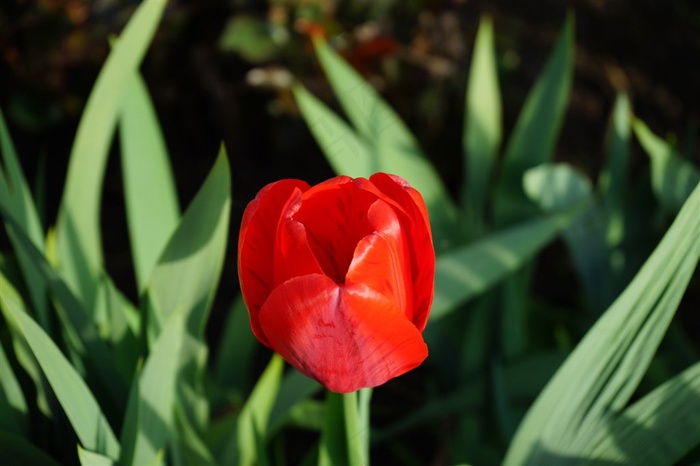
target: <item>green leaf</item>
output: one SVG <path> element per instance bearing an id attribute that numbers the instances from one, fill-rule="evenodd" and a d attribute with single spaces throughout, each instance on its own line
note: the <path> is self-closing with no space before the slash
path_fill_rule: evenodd
<path id="1" fill-rule="evenodd" d="M 597 205 L 578 216 L 563 232 L 563 236 L 585 290 L 590 308 L 596 316 L 604 311 L 614 298 L 613 280 L 608 263 L 608 248 L 606 243 L 603 213 Z M 593 191 L 588 179 L 566 164 L 553 164 L 549 163 L 537 166 L 527 171 L 524 177 L 524 190 L 530 199 L 537 203 L 545 212 L 551 212 L 584 200 L 593 200 Z"/>
<path id="2" fill-rule="evenodd" d="M 110 458 L 101 454 L 91 451 L 85 449 L 78 445 L 78 455 L 80 462 L 81 466 L 114 466 L 116 463 Z"/>
<path id="3" fill-rule="evenodd" d="M 559 39 L 545 67 L 528 96 L 518 118 L 505 150 L 502 170 L 498 180 L 494 201 L 494 214 L 497 225 L 504 226 L 532 216 L 536 211 L 522 190 L 522 176 L 528 169 L 551 160 L 566 110 L 572 80 L 574 37 L 574 15 L 569 13 Z"/>
<path id="4" fill-rule="evenodd" d="M 131 389 L 129 404 L 122 431 L 123 452 L 118 462 L 123 465 L 140 464 L 152 464 L 158 456 L 160 451 L 165 449 L 167 441 L 172 437 L 174 430 L 174 414 L 178 373 L 182 363 L 182 351 L 186 341 L 185 319 L 182 313 L 174 313 L 170 317 L 154 345 L 151 353 L 147 359 L 138 378 L 138 385 Z"/>
<path id="5" fill-rule="evenodd" d="M 644 464 L 661 466 L 676 463 L 689 451 L 700 443 L 700 369 L 700 363 L 696 363 L 680 374 L 674 377 L 632 405 L 600 431 L 600 441 L 593 449 L 590 456 L 592 466 L 598 461 L 606 461 L 619 464 Z"/>
<path id="6" fill-rule="evenodd" d="M 31 465 L 54 466 L 62 466 L 39 448 L 22 437 L 16 435 L 8 431 L 0 430 L 0 464 L 7 466 L 24 466 Z"/>
<path id="7" fill-rule="evenodd" d="M 596 437 L 602 428 L 620 416 L 646 370 L 669 324 L 700 257 L 697 239 L 700 235 L 700 184 L 697 185 L 660 243 L 630 284 L 591 329 L 538 397 L 521 424 L 507 454 L 505 464 L 558 464 L 574 458 L 586 458 L 595 446 Z M 656 414 L 662 417 L 663 411 Z"/>
<path id="8" fill-rule="evenodd" d="M 149 334 L 151 339 L 157 335 L 160 327 L 172 313 L 182 312 L 187 323 L 190 334 L 201 339 L 209 310 L 220 275 L 225 255 L 230 212 L 230 171 L 225 151 L 222 145 L 221 151 L 213 167 L 203 185 L 187 209 L 154 269 L 148 285 L 154 311 Z"/>
<path id="9" fill-rule="evenodd" d="M 458 210 L 448 193 L 435 169 L 424 156 L 422 151 L 413 135 L 395 112 L 365 80 L 348 64 L 343 60 L 321 39 L 317 38 L 314 43 L 319 61 L 343 109 L 359 134 L 363 137 L 379 171 L 400 175 L 421 193 L 429 209 L 437 246 L 441 248 L 449 246 L 449 239 L 455 232 L 455 226 L 458 220 Z M 373 173 L 364 173 L 366 178 Z"/>
<path id="10" fill-rule="evenodd" d="M 1 110 L 0 113 L 0 147 L 2 154 L 3 164 L 0 164 L 0 203 L 13 217 L 21 229 L 38 249 L 43 250 L 43 229 L 30 190 L 23 173 L 10 135 Z M 38 320 L 44 329 L 48 329 L 50 320 L 45 283 L 38 278 L 39 274 L 35 264 L 16 245 L 16 239 L 12 232 L 8 231 L 9 238 L 13 245 L 32 304 Z"/>
<path id="11" fill-rule="evenodd" d="M 610 121 L 608 149 L 606 163 L 599 177 L 599 189 L 607 216 L 607 226 L 606 239 L 609 247 L 615 247 L 621 243 L 625 233 L 624 216 L 624 209 L 626 202 L 626 194 L 629 188 L 628 183 L 628 167 L 629 163 L 631 116 L 630 102 L 626 94 L 618 94 Z"/>
<path id="12" fill-rule="evenodd" d="M 326 397 L 325 420 L 320 441 L 318 466 L 350 466 L 367 464 L 368 458 L 362 458 L 363 447 L 360 441 L 361 434 L 358 421 L 357 398 L 357 392 L 342 394 L 327 391 Z"/>
<path id="13" fill-rule="evenodd" d="M 40 274 L 39 278 L 45 282 L 50 290 L 57 309 L 57 313 L 72 349 L 79 355 L 88 367 L 88 378 L 99 385 L 100 389 L 96 395 L 104 397 L 105 409 L 110 416 L 116 413 L 125 400 L 125 382 L 120 378 L 115 362 L 107 345 L 100 337 L 98 330 L 87 312 L 55 270 L 51 266 L 43 255 L 32 243 L 0 204 L 0 214 L 5 217 L 9 233 L 15 237 L 15 245 L 33 262 Z"/>
<path id="14" fill-rule="evenodd" d="M 470 227 L 480 231 L 483 227 L 487 192 L 493 164 L 496 159 L 501 141 L 501 98 L 498 83 L 492 19 L 485 15 L 481 20 L 475 41 L 474 49 L 466 96 L 465 113 L 463 133 L 463 148 L 465 160 L 465 184 L 462 189 L 462 204 L 467 214 Z"/>
<path id="15" fill-rule="evenodd" d="M 19 434 L 24 434 L 28 433 L 28 410 L 24 394 L 1 344 L 0 345 L 0 429 Z"/>
<path id="16" fill-rule="evenodd" d="M 138 289 L 143 291 L 157 261 L 179 221 L 180 212 L 167 150 L 154 108 L 144 82 L 139 74 L 135 73 L 128 86 L 125 98 L 121 108 L 119 124 L 122 171 L 128 227 Z"/>
<path id="17" fill-rule="evenodd" d="M 543 247 L 556 237 L 562 229 L 566 228 L 580 212 L 582 207 L 578 206 L 567 211 L 528 221 L 467 245 L 452 250 L 437 257 L 435 277 L 435 293 L 430 320 L 440 319 L 455 309 L 458 305 L 480 294 L 521 267 Z"/>
<path id="18" fill-rule="evenodd" d="M 640 143 L 651 159 L 651 169 L 652 187 L 657 198 L 662 205 L 671 212 L 677 212 L 700 180 L 700 171 L 688 161 L 681 158 L 672 146 L 651 132 L 649 128 L 639 119 L 635 119 L 633 125 L 634 131 Z"/>
<path id="19" fill-rule="evenodd" d="M 228 392 L 237 392 L 241 398 L 250 390 L 252 384 L 250 371 L 255 349 L 259 347 L 256 339 L 251 330 L 248 313 L 240 293 L 235 299 L 226 321 L 215 360 L 214 375 L 214 380 L 220 387 Z"/>
<path id="20" fill-rule="evenodd" d="M 26 312 L 22 300 L 4 275 L 0 273 L 0 288 L 4 291 L 0 296 L 0 303 L 6 319 L 12 322 L 20 330 L 40 365 L 57 398 L 82 444 L 89 449 L 116 459 L 119 455 L 120 446 L 98 403 L 87 385 L 50 338 Z"/>
<path id="21" fill-rule="evenodd" d="M 236 14 L 229 19 L 219 39 L 219 47 L 225 51 L 234 51 L 238 53 L 245 59 L 251 62 L 257 63 L 270 60 L 280 52 L 280 43 L 275 40 L 271 26 L 256 17 L 242 14 Z"/>
<path id="22" fill-rule="evenodd" d="M 276 432 L 281 429 L 293 410 L 309 398 L 319 392 L 323 388 L 319 383 L 295 370 L 287 372 L 282 380 L 280 388 L 273 407 L 270 413 L 268 435 L 272 435 Z"/>
<path id="23" fill-rule="evenodd" d="M 294 95 L 300 111 L 313 135 L 335 173 L 349 176 L 354 178 L 361 177 L 366 177 L 380 170 L 379 162 L 373 155 L 364 139 L 359 135 L 340 117 L 301 85 L 295 85 L 293 89 Z"/>
<path id="24" fill-rule="evenodd" d="M 241 412 L 238 421 L 235 443 L 239 454 L 237 464 L 244 466 L 267 466 L 269 462 L 264 450 L 264 440 L 270 415 L 279 391 L 284 362 L 280 356 L 275 353 L 270 362 L 258 381 Z"/>
<path id="25" fill-rule="evenodd" d="M 57 239 L 60 271 L 78 298 L 90 311 L 93 307 L 96 293 L 97 279 L 103 264 L 99 216 L 102 183 L 113 134 L 121 106 L 131 80 L 136 73 L 167 3 L 161 0 L 146 0 L 139 6 L 128 23 L 101 70 L 89 97 L 78 127 L 70 158 L 64 191 L 59 210 L 57 224 Z"/>

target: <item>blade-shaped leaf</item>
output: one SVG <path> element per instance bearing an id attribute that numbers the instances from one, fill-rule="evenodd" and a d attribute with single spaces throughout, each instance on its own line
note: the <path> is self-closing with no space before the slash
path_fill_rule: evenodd
<path id="1" fill-rule="evenodd" d="M 373 156 L 363 138 L 359 135 L 343 120 L 330 109 L 320 100 L 310 93 L 301 85 L 296 85 L 293 90 L 298 107 L 310 130 L 331 166 L 336 173 L 354 177 L 366 177 L 370 174 L 380 171 L 379 162 Z"/>
<path id="2" fill-rule="evenodd" d="M 60 269 L 67 282 L 82 303 L 91 311 L 96 294 L 97 278 L 102 266 L 102 250 L 99 223 L 99 207 L 102 183 L 108 154 L 119 112 L 125 93 L 146 51 L 167 2 L 160 0 L 148 0 L 139 5 L 104 64 L 92 90 L 78 127 L 72 150 L 57 222 L 57 239 Z"/>
<path id="3" fill-rule="evenodd" d="M 429 210 L 438 247 L 443 247 L 443 240 L 447 241 L 458 220 L 458 210 L 448 193 L 435 169 L 424 156 L 420 147 L 412 134 L 401 119 L 368 82 L 336 53 L 321 38 L 316 38 L 314 44 L 319 61 L 343 109 L 356 129 L 363 137 L 379 171 L 396 174 L 404 178 L 423 195 Z M 365 173 L 366 178 L 373 173 Z"/>
<path id="4" fill-rule="evenodd" d="M 614 299 L 611 274 L 608 264 L 608 249 L 606 244 L 603 215 L 599 206 L 594 206 L 575 219 L 564 232 L 563 236 L 585 290 L 589 306 L 595 315 L 601 314 Z M 533 168 L 526 172 L 523 180 L 525 193 L 546 212 L 553 211 L 585 199 L 591 199 L 593 191 L 588 179 L 578 173 L 568 164 L 551 164 L 547 163 Z"/>
<path id="5" fill-rule="evenodd" d="M 238 463 L 242 466 L 267 465 L 269 462 L 264 452 L 264 438 L 272 409 L 279 392 L 284 362 L 278 354 L 274 354 L 270 362 L 249 397 L 239 417 L 236 433 L 236 438 L 231 441 L 236 444 L 238 455 Z"/>
<path id="6" fill-rule="evenodd" d="M 135 73 L 130 82 L 120 113 L 120 139 L 122 170 L 125 200 L 130 241 L 138 290 L 143 290 L 160 255 L 163 251 L 179 220 L 179 208 L 171 169 L 168 159 L 168 155 L 156 114 L 145 84 L 139 74 Z"/>
<path id="7" fill-rule="evenodd" d="M 660 243 L 631 283 L 591 329 L 539 396 L 521 424 L 508 452 L 505 464 L 553 464 L 576 458 L 587 457 L 601 428 L 620 415 L 645 372 L 667 328 L 700 257 L 697 239 L 700 235 L 700 184 L 698 184 Z"/>
<path id="8" fill-rule="evenodd" d="M 24 394 L 1 344 L 0 345 L 0 430 L 4 430 L 12 432 L 16 434 L 26 434 L 28 431 L 28 410 Z"/>
<path id="9" fill-rule="evenodd" d="M 222 145 L 221 151 L 213 167 L 203 185 L 187 209 L 153 271 L 148 287 L 152 301 L 154 313 L 150 337 L 156 337 L 159 328 L 168 318 L 171 313 L 179 311 L 184 313 L 191 335 L 201 337 L 216 286 L 218 282 L 225 255 L 230 212 L 230 171 L 225 151 Z"/>
<path id="10" fill-rule="evenodd" d="M 633 404 L 601 431 L 600 439 L 590 455 L 592 465 L 602 461 L 621 464 L 644 464 L 661 466 L 675 463 L 692 448 L 700 443 L 700 379 L 700 363 L 696 363 Z"/>
<path id="11" fill-rule="evenodd" d="M 651 170 L 652 186 L 658 200 L 666 208 L 672 212 L 677 212 L 700 180 L 700 170 L 687 160 L 681 158 L 669 144 L 657 136 L 639 119 L 634 119 L 633 128 L 637 138 L 651 159 Z"/>
<path id="12" fill-rule="evenodd" d="M 43 250 L 43 229 L 30 190 L 18 161 L 17 155 L 3 115 L 0 110 L 0 146 L 3 162 L 0 166 L 0 203 L 13 217 L 21 229 L 38 249 Z M 30 297 L 37 319 L 43 328 L 49 329 L 49 314 L 45 283 L 38 278 L 39 274 L 35 264 L 15 245 L 16 239 L 12 233 L 8 231 L 10 240 L 13 244 L 15 251 Z"/>
<path id="13" fill-rule="evenodd" d="M 67 335 L 74 351 L 81 356 L 89 369 L 88 376 L 94 376 L 101 389 L 97 395 L 108 395 L 110 404 L 104 408 L 111 415 L 117 412 L 117 406 L 121 406 L 125 399 L 125 383 L 119 376 L 114 360 L 108 347 L 100 337 L 98 330 L 87 312 L 55 270 L 51 266 L 41 252 L 37 249 L 20 229 L 0 204 L 0 215 L 5 216 L 9 231 L 15 238 L 16 246 L 23 251 L 36 267 L 40 274 L 39 278 L 45 282 L 50 291 L 58 312 L 58 316 Z"/>
<path id="14" fill-rule="evenodd" d="M 116 463 L 110 458 L 104 455 L 91 451 L 85 449 L 78 445 L 78 455 L 80 462 L 81 466 L 114 466 Z"/>
<path id="15" fill-rule="evenodd" d="M 435 295 L 431 312 L 431 320 L 439 319 L 456 308 L 456 306 L 478 295 L 519 268 L 531 258 L 543 247 L 556 237 L 581 211 L 583 207 L 579 206 L 570 210 L 525 222 L 465 246 L 452 250 L 437 257 L 435 277 Z"/>
<path id="16" fill-rule="evenodd" d="M 572 80 L 574 37 L 574 22 L 573 15 L 569 14 L 554 50 L 549 58 L 544 70 L 537 80 L 529 94 L 517 120 L 505 150 L 502 169 L 498 179 L 494 201 L 494 214 L 497 225 L 503 226 L 529 217 L 535 213 L 536 209 L 523 193 L 521 181 L 524 172 L 528 169 L 552 159 L 557 138 L 561 128 L 568 100 Z"/>
<path id="17" fill-rule="evenodd" d="M 470 226 L 479 230 L 483 226 L 485 202 L 493 164 L 496 158 L 501 142 L 501 98 L 498 84 L 492 20 L 488 17 L 483 17 L 476 37 L 466 96 L 463 136 L 463 147 L 466 172 L 464 177 L 465 183 L 462 189 L 462 205 L 467 213 Z"/>
<path id="18" fill-rule="evenodd" d="M 4 291 L 0 296 L 0 302 L 5 318 L 21 331 L 26 341 L 40 365 L 57 398 L 82 444 L 87 448 L 113 458 L 118 458 L 120 446 L 98 403 L 87 385 L 52 340 L 35 322 L 26 312 L 22 300 L 3 274 L 0 274 L 0 288 Z"/>
<path id="19" fill-rule="evenodd" d="M 186 338 L 185 321 L 182 313 L 174 313 L 169 319 L 154 345 L 153 350 L 147 359 L 139 376 L 137 385 L 131 390 L 129 405 L 122 433 L 123 452 L 119 462 L 124 465 L 137 464 L 152 464 L 173 434 L 174 428 L 174 415 L 176 396 L 176 384 L 181 363 L 181 352 Z"/>

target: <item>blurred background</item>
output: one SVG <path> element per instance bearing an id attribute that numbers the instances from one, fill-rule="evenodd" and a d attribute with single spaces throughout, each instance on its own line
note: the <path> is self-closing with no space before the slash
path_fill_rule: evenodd
<path id="1" fill-rule="evenodd" d="M 526 96 L 551 51 L 568 11 L 575 13 L 575 71 L 570 101 L 555 159 L 571 163 L 595 181 L 603 162 L 608 118 L 618 91 L 628 92 L 635 114 L 656 133 L 672 140 L 698 164 L 700 106 L 700 3 L 693 0 L 547 0 L 532 2 L 510 0 L 171 0 L 142 67 L 170 152 L 182 208 L 188 204 L 210 169 L 223 140 L 232 165 L 233 207 L 229 254 L 209 327 L 210 340 L 215 346 L 223 318 L 238 289 L 235 252 L 239 222 L 246 204 L 264 184 L 283 178 L 300 178 L 314 184 L 334 175 L 298 112 L 289 87 L 298 80 L 337 111 L 338 107 L 313 54 L 308 34 L 319 33 L 365 76 L 402 116 L 455 196 L 461 182 L 461 144 L 465 88 L 478 21 L 485 13 L 493 17 L 504 115 L 504 135 L 508 136 Z M 4 0 L 0 5 L 0 103 L 29 181 L 35 184 L 45 224 L 54 224 L 70 150 L 82 109 L 109 50 L 109 38 L 118 35 L 139 2 L 135 0 Z M 127 296 L 135 298 L 118 160 L 112 156 L 106 177 L 102 217 L 107 270 Z M 554 308 L 580 308 L 579 287 L 559 241 L 547 249 L 540 260 L 551 266 L 539 268 L 534 292 Z M 700 308 L 700 284 L 696 273 L 679 313 L 688 335 L 700 336 L 700 318 L 687 310 Z M 644 175 L 649 160 L 634 143 L 631 160 L 632 177 Z M 556 275 L 559 287 L 538 286 Z"/>

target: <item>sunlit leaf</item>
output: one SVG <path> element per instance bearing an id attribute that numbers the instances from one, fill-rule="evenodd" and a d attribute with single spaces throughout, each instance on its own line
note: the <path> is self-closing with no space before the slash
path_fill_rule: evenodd
<path id="1" fill-rule="evenodd" d="M 131 80 L 136 73 L 167 3 L 161 0 L 148 0 L 139 5 L 116 43 L 102 68 L 89 97 L 78 127 L 71 154 L 57 222 L 57 233 L 59 264 L 62 275 L 83 305 L 92 310 L 96 293 L 97 278 L 102 266 L 102 251 L 99 215 L 102 183 L 108 154 L 121 105 Z"/>
<path id="2" fill-rule="evenodd" d="M 633 129 L 640 143 L 651 159 L 651 169 L 652 187 L 660 203 L 671 212 L 677 212 L 700 180 L 700 170 L 691 163 L 678 155 L 672 146 L 657 136 L 639 119 L 635 119 L 633 123 Z"/>
<path id="3" fill-rule="evenodd" d="M 456 306 L 480 294 L 519 268 L 529 260 L 543 247 L 558 235 L 582 211 L 580 206 L 568 211 L 528 221 L 464 246 L 438 256 L 436 263 L 435 294 L 430 319 L 434 320 L 442 317 L 456 308 Z"/>
<path id="4" fill-rule="evenodd" d="M 356 130 L 362 136 L 371 155 L 375 159 L 378 170 L 398 175 L 404 178 L 422 194 L 429 209 L 438 249 L 449 245 L 449 237 L 455 233 L 458 216 L 458 210 L 433 166 L 425 157 L 413 135 L 392 108 L 386 103 L 372 86 L 321 39 L 316 37 L 314 43 L 319 61 L 343 109 Z M 363 176 L 368 177 L 372 173 L 367 173 Z"/>
<path id="5" fill-rule="evenodd" d="M 24 393 L 13 370 L 1 344 L 0 347 L 0 429 L 18 434 L 26 434 L 28 430 L 28 409 Z"/>
<path id="6" fill-rule="evenodd" d="M 87 448 L 113 458 L 118 458 L 120 446 L 110 426 L 90 389 L 51 339 L 26 312 L 22 300 L 3 274 L 0 274 L 0 288 L 4 291 L 0 296 L 0 303 L 6 319 L 12 322 L 20 330 L 40 365 L 42 370 L 82 444 Z"/>
<path id="7" fill-rule="evenodd" d="M 168 159 L 168 154 L 155 111 L 144 82 L 139 74 L 135 72 L 128 87 L 121 109 L 119 122 L 122 171 L 128 230 L 138 290 L 143 290 L 160 255 L 163 251 L 179 220 L 179 209 L 172 172 Z"/>
<path id="8" fill-rule="evenodd" d="M 274 354 L 270 362 L 258 381 L 253 391 L 250 395 L 239 416 L 236 437 L 232 442 L 236 442 L 239 462 L 235 463 L 243 466 L 268 465 L 269 461 L 264 451 L 264 441 L 270 414 L 279 391 L 284 362 L 278 354 Z"/>
<path id="9" fill-rule="evenodd" d="M 599 440 L 589 457 L 596 459 L 588 463 L 595 465 L 597 461 L 606 461 L 622 464 L 645 464 L 661 466 L 674 463 L 700 442 L 700 378 L 700 362 L 680 373 L 632 405 L 600 431 Z"/>
<path id="10" fill-rule="evenodd" d="M 589 458 L 601 429 L 620 418 L 629 400 L 644 374 L 669 324 L 700 257 L 697 239 L 700 235 L 700 184 L 698 184 L 660 243 L 630 284 L 591 329 L 542 392 L 522 422 L 508 452 L 505 464 L 560 464 L 577 459 Z M 662 417 L 666 414 L 661 406 L 655 415 Z"/>
<path id="11" fill-rule="evenodd" d="M 122 433 L 123 452 L 119 462 L 124 465 L 135 464 L 152 464 L 173 434 L 174 428 L 174 413 L 176 397 L 176 384 L 179 370 L 181 366 L 181 353 L 186 337 L 184 316 L 180 313 L 174 313 L 170 317 L 157 340 L 138 377 L 137 386 L 131 389 L 129 405 Z"/>
<path id="12" fill-rule="evenodd" d="M 613 300 L 613 282 L 608 263 L 608 248 L 606 244 L 604 218 L 600 208 L 596 205 L 587 210 L 574 220 L 563 232 L 564 239 L 586 293 L 590 309 L 598 316 Z M 555 211 L 586 199 L 592 199 L 593 190 L 588 179 L 566 164 L 548 164 L 538 166 L 526 171 L 523 182 L 525 193 L 546 212 Z"/>
<path id="13" fill-rule="evenodd" d="M 16 152 L 3 115 L 0 110 L 0 147 L 2 154 L 2 164 L 0 164 L 0 204 L 14 219 L 30 240 L 39 250 L 43 250 L 43 231 L 34 201 L 18 160 Z M 38 321 L 44 329 L 49 329 L 49 314 L 45 283 L 38 278 L 40 274 L 35 265 L 20 248 L 16 247 L 16 239 L 11 231 L 8 231 L 8 236 L 13 245 L 30 297 Z"/>
<path id="14" fill-rule="evenodd" d="M 574 38 L 574 15 L 569 14 L 558 41 L 544 69 L 529 93 L 505 149 L 503 164 L 498 180 L 494 201 L 494 214 L 497 225 L 503 226 L 530 217 L 537 211 L 522 190 L 522 176 L 528 169 L 552 159 L 556 142 L 562 125 L 567 105 L 572 81 Z"/>
<path id="15" fill-rule="evenodd" d="M 462 205 L 467 213 L 470 227 L 479 229 L 483 226 L 485 206 L 488 186 L 491 176 L 492 166 L 496 159 L 501 141 L 501 98 L 498 84 L 492 20 L 488 17 L 482 17 L 475 42 L 467 90 L 463 134 L 463 147 L 466 172 L 464 178 L 465 184 L 462 188 Z"/>

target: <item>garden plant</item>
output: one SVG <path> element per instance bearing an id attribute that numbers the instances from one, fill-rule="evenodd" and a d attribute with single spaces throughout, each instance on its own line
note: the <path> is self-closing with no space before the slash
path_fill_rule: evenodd
<path id="1" fill-rule="evenodd" d="M 509 135 L 504 135 L 492 21 L 482 17 L 475 42 L 464 105 L 463 184 L 458 198 L 451 194 L 410 130 L 379 93 L 318 34 L 311 33 L 312 49 L 337 99 L 335 109 L 297 81 L 291 89 L 298 109 L 337 177 L 311 187 L 305 180 L 284 179 L 262 187 L 256 199 L 247 199 L 237 244 L 229 244 L 233 147 L 223 146 L 194 199 L 181 211 L 166 145 L 140 66 L 168 2 L 144 0 L 116 39 L 91 92 L 74 139 L 55 225 L 44 225 L 4 118 L 0 113 L 0 216 L 10 247 L 0 252 L 0 463 L 7 465 L 311 465 L 426 464 L 413 451 L 443 452 L 432 464 L 580 465 L 671 464 L 700 460 L 700 366 L 698 339 L 673 318 L 700 261 L 700 169 L 634 115 L 630 99 L 621 92 L 610 115 L 605 163 L 595 183 L 569 163 L 554 162 L 554 152 L 569 100 L 573 69 L 575 18 L 570 14 Z M 113 138 L 117 140 L 127 227 L 138 300 L 128 299 L 105 270 L 103 232 L 100 226 L 101 195 Z M 540 254 L 558 240 L 565 249 L 583 291 L 585 314 L 566 321 L 544 306 L 534 310 L 529 297 Z M 219 281 L 224 261 L 237 261 L 241 294 L 231 305 L 218 343 L 212 346 L 205 332 L 217 288 L 239 285 Z M 411 406 L 392 406 L 384 384 L 409 379 Z M 629 165 L 634 139 L 648 156 L 646 176 L 632 180 Z M 664 345 L 673 349 L 670 359 L 656 351 Z"/>

